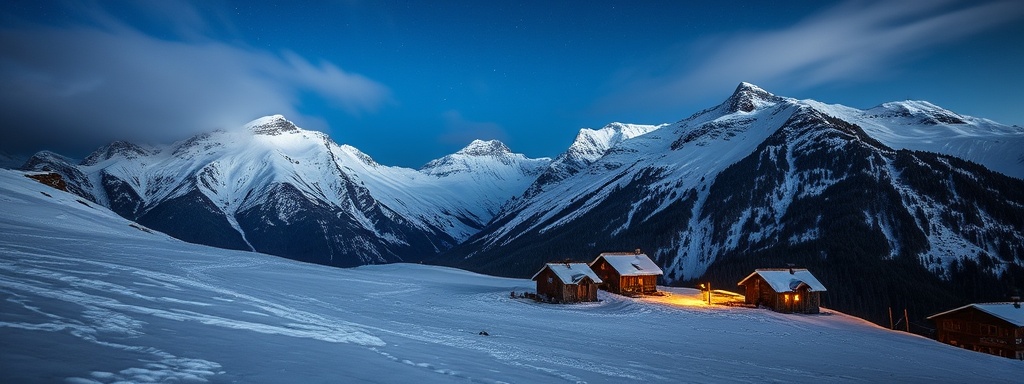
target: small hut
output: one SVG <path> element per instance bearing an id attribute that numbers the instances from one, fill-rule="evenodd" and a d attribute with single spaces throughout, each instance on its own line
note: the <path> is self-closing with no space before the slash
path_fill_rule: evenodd
<path id="1" fill-rule="evenodd" d="M 976 351 L 1024 361 L 1024 311 L 1019 302 L 1007 303 L 979 303 L 971 304 L 930 316 L 926 319 L 933 321 L 937 330 L 937 340 L 944 343 Z"/>
<path id="2" fill-rule="evenodd" d="M 638 251 L 631 253 L 602 253 L 589 265 L 604 282 L 600 287 L 610 292 L 621 294 L 651 294 L 657 292 L 656 284 L 658 276 L 664 275 L 662 269 L 646 255 Z"/>
<path id="3" fill-rule="evenodd" d="M 797 268 L 788 268 L 784 269 L 757 269 L 737 284 L 745 287 L 745 303 L 767 307 L 777 312 L 814 314 L 819 313 L 820 301 L 820 293 L 827 290 L 807 269 Z"/>
<path id="4" fill-rule="evenodd" d="M 586 263 L 548 263 L 531 278 L 536 282 L 536 291 L 538 295 L 552 302 L 564 303 L 585 302 L 597 301 L 597 287 L 602 281 Z"/>

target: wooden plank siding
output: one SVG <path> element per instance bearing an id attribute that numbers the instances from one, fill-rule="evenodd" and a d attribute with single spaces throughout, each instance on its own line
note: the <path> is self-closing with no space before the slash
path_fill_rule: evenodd
<path id="1" fill-rule="evenodd" d="M 936 339 L 941 342 L 959 347 L 976 351 L 1009 358 L 1024 360 L 1024 327 L 1020 327 L 980 310 L 973 308 L 965 308 L 961 310 L 940 315 L 932 316 L 937 330 Z"/>
<path id="2" fill-rule="evenodd" d="M 600 279 L 605 282 L 600 287 L 609 292 L 620 294 L 649 294 L 657 292 L 656 284 L 658 276 L 654 275 L 628 276 L 621 276 L 606 260 L 599 258 L 591 266 Z"/>
<path id="3" fill-rule="evenodd" d="M 561 303 L 569 303 L 597 301 L 597 285 L 589 277 L 585 277 L 576 284 L 565 284 L 561 280 L 555 273 L 547 267 L 536 275 L 536 290 L 538 295 L 541 295 L 551 301 Z"/>
<path id="4" fill-rule="evenodd" d="M 820 293 L 810 291 L 805 285 L 793 292 L 777 292 L 760 276 L 755 275 L 748 280 L 744 286 L 746 304 L 767 307 L 775 311 L 783 313 L 797 313 L 816 314 L 820 312 Z"/>

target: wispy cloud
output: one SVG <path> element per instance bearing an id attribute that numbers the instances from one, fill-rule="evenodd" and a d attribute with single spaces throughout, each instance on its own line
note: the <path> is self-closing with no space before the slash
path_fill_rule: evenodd
<path id="1" fill-rule="evenodd" d="M 634 68 L 620 79 L 619 92 L 603 101 L 602 106 L 611 108 L 664 107 L 680 100 L 692 99 L 711 90 L 730 89 L 742 80 L 768 86 L 785 84 L 789 88 L 804 88 L 833 83 L 844 83 L 873 78 L 898 69 L 900 65 L 928 50 L 1021 18 L 1024 14 L 1024 5 L 1016 0 L 979 2 L 928 1 L 850 1 L 812 15 L 797 23 L 781 29 L 712 37 L 694 44 L 680 54 L 671 55 L 670 59 L 679 62 L 671 70 L 654 73 L 643 68 Z"/>
<path id="2" fill-rule="evenodd" d="M 310 95 L 352 115 L 375 112 L 389 101 L 391 96 L 387 87 L 367 77 L 346 71 L 327 61 L 314 62 L 288 51 L 271 52 L 202 36 L 206 23 L 195 9 L 174 7 L 173 13 L 187 16 L 181 25 L 194 27 L 173 32 L 182 38 L 160 38 L 127 25 L 99 8 L 89 8 L 90 22 L 59 26 L 20 24 L 15 27 L 0 27 L 0 80 L 5 86 L 0 88 L 0 129 L 8 147 L 28 146 L 49 143 L 61 149 L 121 138 L 136 140 L 162 141 L 182 138 L 191 133 L 218 128 L 232 128 L 261 115 L 281 113 L 300 123 L 306 118 L 300 112 L 301 98 Z M 313 124 L 323 121 L 307 118 Z"/>

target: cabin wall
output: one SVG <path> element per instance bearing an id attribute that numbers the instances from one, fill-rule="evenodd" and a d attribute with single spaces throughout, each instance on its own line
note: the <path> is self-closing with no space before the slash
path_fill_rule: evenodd
<path id="1" fill-rule="evenodd" d="M 820 313 L 821 299 L 820 300 L 821 295 L 820 292 L 807 292 L 807 310 L 803 313 L 816 314 Z"/>
<path id="2" fill-rule="evenodd" d="M 657 292 L 657 277 L 659 276 L 653 275 L 641 276 L 641 290 L 644 294 L 648 294 L 652 293 Z"/>
<path id="3" fill-rule="evenodd" d="M 622 293 L 630 293 L 649 294 L 657 291 L 656 285 L 657 281 L 657 276 L 651 275 L 647 275 L 643 276 L 621 276 L 619 281 L 620 291 Z"/>
<path id="4" fill-rule="evenodd" d="M 587 278 L 577 284 L 564 284 L 562 290 L 563 294 L 561 302 L 569 303 L 580 302 L 588 302 L 597 301 L 597 285 Z"/>
<path id="5" fill-rule="evenodd" d="M 776 305 L 775 310 L 784 313 L 794 313 L 815 314 L 820 312 L 818 304 L 820 301 L 820 294 L 816 292 L 810 292 L 806 288 L 793 292 L 785 292 L 776 294 Z"/>
<path id="6" fill-rule="evenodd" d="M 811 292 L 805 287 L 796 292 L 789 292 L 777 293 L 773 289 L 760 275 L 754 275 L 744 285 L 745 303 L 753 305 L 764 306 L 781 313 L 798 313 L 815 314 L 820 313 L 820 292 Z"/>
<path id="7" fill-rule="evenodd" d="M 779 299 L 768 283 L 759 275 L 755 275 L 745 285 L 750 288 L 745 290 L 748 294 L 745 299 L 746 303 L 757 305 L 763 305 L 773 309 L 779 307 Z"/>
<path id="8" fill-rule="evenodd" d="M 758 304 L 759 290 L 759 285 L 754 282 L 748 281 L 744 286 L 745 300 L 745 304 L 754 305 Z"/>
<path id="9" fill-rule="evenodd" d="M 936 327 L 936 339 L 941 342 L 959 347 L 976 351 L 1009 358 L 1024 360 L 1024 327 L 1017 327 L 1010 323 L 973 308 L 966 308 L 960 311 L 943 315 L 932 319 Z"/>
<path id="10" fill-rule="evenodd" d="M 591 269 L 595 271 L 598 276 L 603 282 L 599 287 L 609 292 L 618 293 L 622 292 L 621 285 L 620 276 L 616 270 L 605 260 L 602 258 L 597 260 L 591 265 Z"/>
<path id="11" fill-rule="evenodd" d="M 604 258 L 600 258 L 591 264 L 591 268 L 603 282 L 599 287 L 600 288 L 613 293 L 622 294 L 649 294 L 657 292 L 657 275 L 633 276 L 622 276 Z"/>
<path id="12" fill-rule="evenodd" d="M 577 284 L 565 284 L 556 276 L 554 272 L 547 268 L 538 274 L 536 280 L 536 292 L 551 301 L 561 303 L 588 302 L 597 301 L 597 286 L 589 277 L 584 279 Z"/>
<path id="13" fill-rule="evenodd" d="M 558 277 L 551 270 L 546 268 L 546 269 L 536 276 L 536 291 L 538 295 L 542 295 L 551 299 L 558 301 L 562 301 L 564 297 L 564 285 Z"/>

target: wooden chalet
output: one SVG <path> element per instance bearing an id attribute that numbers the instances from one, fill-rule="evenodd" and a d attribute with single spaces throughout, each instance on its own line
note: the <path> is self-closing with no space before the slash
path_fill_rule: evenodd
<path id="1" fill-rule="evenodd" d="M 605 283 L 600 284 L 601 288 L 613 293 L 630 295 L 631 294 L 651 294 L 657 292 L 656 287 L 658 276 L 664 275 L 662 269 L 645 254 L 638 251 L 632 253 L 602 253 L 589 265 Z"/>
<path id="2" fill-rule="evenodd" d="M 926 319 L 933 321 L 937 330 L 937 340 L 944 343 L 976 351 L 1009 358 L 1024 360 L 1024 308 L 1018 303 L 989 303 L 971 304 L 930 316 Z"/>
<path id="3" fill-rule="evenodd" d="M 562 303 L 587 302 L 597 301 L 597 287 L 602 281 L 586 263 L 547 263 L 542 269 L 533 276 L 532 280 L 536 281 L 536 291 L 539 296 L 547 301 Z"/>
<path id="4" fill-rule="evenodd" d="M 757 269 L 737 284 L 745 288 L 745 303 L 760 306 L 764 306 L 778 312 L 787 313 L 799 313 L 814 314 L 819 313 L 820 301 L 820 293 L 827 290 L 807 269 L 797 268 L 787 268 L 785 269 Z"/>

